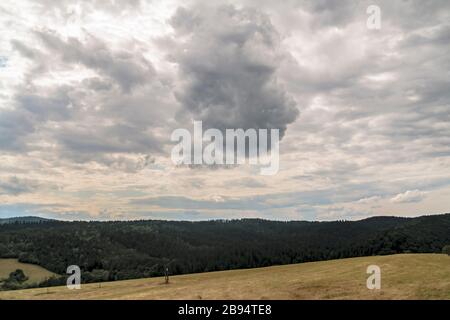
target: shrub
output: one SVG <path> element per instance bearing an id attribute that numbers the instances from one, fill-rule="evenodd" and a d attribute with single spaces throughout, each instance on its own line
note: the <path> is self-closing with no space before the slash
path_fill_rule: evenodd
<path id="1" fill-rule="evenodd" d="M 28 280 L 28 278 L 21 269 L 18 269 L 13 272 L 11 272 L 9 276 L 2 284 L 1 289 L 6 290 L 11 290 L 20 289 L 24 287 L 24 282 Z"/>
<path id="2" fill-rule="evenodd" d="M 450 255 L 450 245 L 447 245 L 443 247 L 442 252 L 442 253 Z"/>
<path id="3" fill-rule="evenodd" d="M 10 273 L 9 278 L 8 277 L 7 281 L 15 281 L 19 283 L 22 283 L 29 279 L 28 278 L 21 269 L 16 269 L 15 271 Z"/>

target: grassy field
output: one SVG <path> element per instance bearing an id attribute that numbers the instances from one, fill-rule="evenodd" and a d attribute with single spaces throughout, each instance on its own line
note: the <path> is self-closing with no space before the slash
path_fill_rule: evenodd
<path id="1" fill-rule="evenodd" d="M 70 290 L 64 287 L 55 287 L 48 289 L 34 289 L 0 292 L 0 299 L 450 299 L 450 256 L 438 254 L 404 254 L 398 255 L 355 258 L 253 269 L 238 270 L 174 276 L 170 277 L 170 284 L 166 285 L 163 278 L 155 278 L 121 281 L 98 284 L 83 285 L 81 290 Z M 381 290 L 368 290 L 366 286 L 366 267 L 373 264 L 378 265 L 381 269 Z"/>
<path id="2" fill-rule="evenodd" d="M 40 282 L 51 276 L 55 275 L 55 274 L 39 266 L 31 264 L 22 263 L 15 259 L 0 259 L 0 280 L 8 278 L 9 274 L 17 269 L 22 269 L 27 277 L 30 278 L 26 282 L 27 284 L 36 283 Z"/>

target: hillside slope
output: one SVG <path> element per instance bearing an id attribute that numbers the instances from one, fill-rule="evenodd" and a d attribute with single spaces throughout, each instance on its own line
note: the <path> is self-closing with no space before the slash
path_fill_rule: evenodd
<path id="1" fill-rule="evenodd" d="M 65 287 L 44 288 L 15 291 L 0 292 L 0 299 L 450 299 L 450 257 L 442 254 L 402 254 L 396 255 L 354 258 L 252 269 L 225 271 L 175 276 L 171 277 L 168 285 L 164 284 L 164 278 L 154 278 L 120 281 L 104 283 L 83 285 L 81 290 L 69 290 Z M 367 277 L 366 270 L 368 265 L 378 265 L 381 269 L 381 290 L 367 290 L 366 283 Z"/>
<path id="2" fill-rule="evenodd" d="M 297 221 L 284 222 L 253 219 L 189 222 L 180 221 L 79 222 L 68 222 L 54 221 L 42 223 L 14 224 L 0 225 L 0 258 L 16 258 L 20 261 L 39 265 L 55 273 L 64 274 L 68 265 L 76 264 L 82 269 L 85 282 L 121 280 L 161 276 L 166 265 L 174 275 L 289 264 L 354 257 L 406 253 L 441 253 L 443 247 L 450 244 L 450 214 L 414 218 L 376 217 L 358 221 L 313 222 Z"/>

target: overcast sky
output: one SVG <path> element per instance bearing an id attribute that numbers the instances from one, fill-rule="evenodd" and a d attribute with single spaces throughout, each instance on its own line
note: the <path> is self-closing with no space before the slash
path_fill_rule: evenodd
<path id="1" fill-rule="evenodd" d="M 248 217 L 288 220 L 354 220 L 376 215 L 415 216 L 425 214 L 450 212 L 450 1 L 245 1 L 120 1 L 2 0 L 0 7 L 0 216 L 35 215 L 63 219 L 184 219 L 193 220 Z M 177 128 L 192 128 L 192 120 L 201 120 L 209 128 L 279 128 L 282 133 L 279 174 L 261 177 L 257 168 L 247 165 L 230 168 L 198 168 L 176 167 L 171 160 L 171 132 Z M 368 30 L 366 9 L 373 3 L 381 8 L 381 30 Z"/>

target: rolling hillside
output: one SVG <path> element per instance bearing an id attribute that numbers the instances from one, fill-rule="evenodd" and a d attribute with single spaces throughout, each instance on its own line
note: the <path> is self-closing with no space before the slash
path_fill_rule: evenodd
<path id="1" fill-rule="evenodd" d="M 170 283 L 166 285 L 162 277 L 82 285 L 81 290 L 70 290 L 65 287 L 56 287 L 0 292 L 0 299 L 450 299 L 450 256 L 439 254 L 402 254 L 397 255 L 354 258 L 251 269 L 247 269 L 175 276 L 170 278 Z M 381 269 L 381 290 L 367 290 L 366 285 L 367 276 L 366 272 L 367 265 L 377 264 Z"/>
<path id="2" fill-rule="evenodd" d="M 36 223 L 16 223 L 0 225 L 0 258 L 17 258 L 22 262 L 35 264 L 58 274 L 65 274 L 67 266 L 74 264 L 80 266 L 86 283 L 93 282 L 134 279 L 161 276 L 167 266 L 172 274 L 185 274 L 261 267 L 357 257 L 409 253 L 441 253 L 443 248 L 450 243 L 450 214 L 414 218 L 376 217 L 358 221 L 311 222 L 301 221 L 291 221 L 287 222 L 252 219 L 206 221 L 195 222 L 150 220 L 144 221 L 76 222 L 55 221 Z"/>

